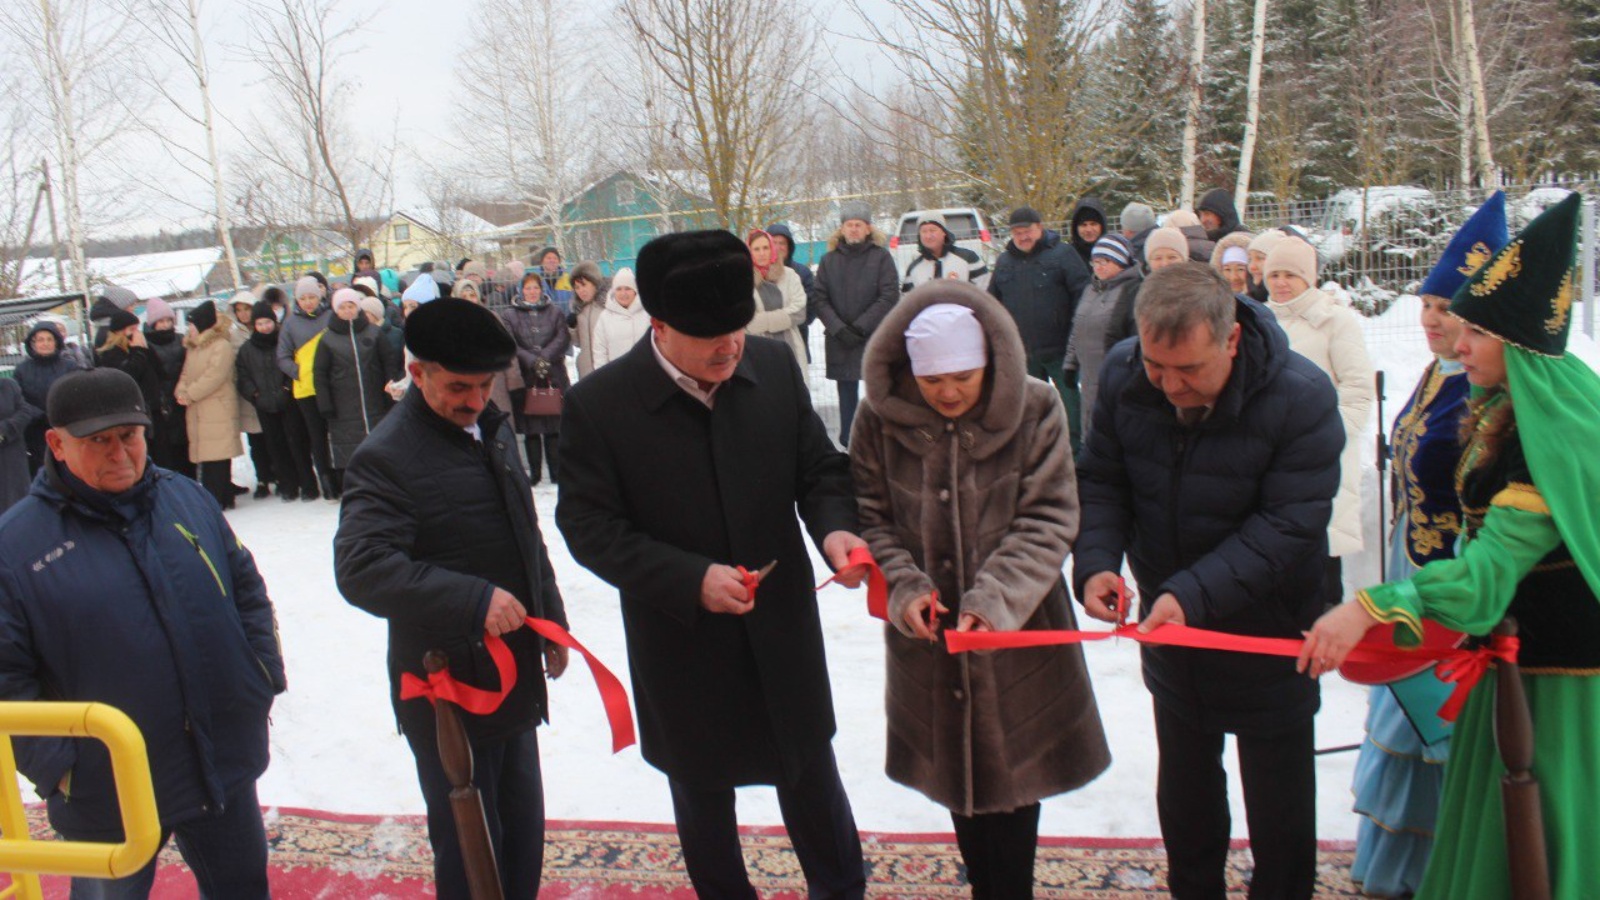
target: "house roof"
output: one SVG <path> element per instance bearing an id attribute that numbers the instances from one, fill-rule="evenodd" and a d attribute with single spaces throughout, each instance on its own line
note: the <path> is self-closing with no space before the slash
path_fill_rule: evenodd
<path id="1" fill-rule="evenodd" d="M 498 226 L 460 207 L 444 211 L 432 206 L 414 206 L 396 210 L 394 215 L 405 218 L 437 234 L 457 233 L 465 237 L 478 238 L 499 230 Z"/>
<path id="2" fill-rule="evenodd" d="M 222 247 L 205 248 L 128 256 L 93 258 L 86 260 L 92 284 L 111 283 L 127 288 L 142 300 L 190 294 L 203 291 L 208 277 L 223 258 Z M 29 297 L 58 291 L 54 259 L 26 259 L 18 287 L 18 296 Z"/>

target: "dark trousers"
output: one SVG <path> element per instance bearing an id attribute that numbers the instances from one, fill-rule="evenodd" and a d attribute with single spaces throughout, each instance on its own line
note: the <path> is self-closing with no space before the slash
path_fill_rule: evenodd
<path id="1" fill-rule="evenodd" d="M 1064 361 L 1058 358 L 1052 361 L 1043 361 L 1029 356 L 1027 363 L 1027 374 L 1053 384 L 1061 396 L 1068 419 L 1072 448 L 1075 453 L 1081 448 L 1083 429 L 1080 410 L 1081 406 L 1081 399 L 1076 377 L 1068 377 L 1064 370 Z"/>
<path id="2" fill-rule="evenodd" d="M 533 900 L 539 891 L 544 853 L 545 813 L 537 735 L 533 728 L 501 740 L 472 745 L 475 785 L 481 794 L 490 840 L 494 850 L 504 896 L 508 900 Z M 424 736 L 405 735 L 412 749 L 427 810 L 428 834 L 433 853 L 437 897 L 441 900 L 471 900 L 456 824 L 449 799 L 451 787 L 443 768 L 432 729 Z"/>
<path id="3" fill-rule="evenodd" d="M 1033 897 L 1035 855 L 1041 806 L 1038 802 L 1010 812 L 981 814 L 970 817 L 952 813 L 952 821 L 974 900 L 1013 900 Z"/>
<path id="4" fill-rule="evenodd" d="M 317 405 L 315 397 L 307 397 L 294 400 L 304 424 L 309 446 L 309 453 L 317 475 L 325 480 L 332 470 L 327 423 Z"/>
<path id="5" fill-rule="evenodd" d="M 169 837 L 175 837 L 180 854 L 195 876 L 201 900 L 266 900 L 269 896 L 267 869 L 268 847 L 255 786 L 253 782 L 249 787 L 228 799 L 219 815 L 182 824 L 163 834 L 159 845 L 164 846 Z M 72 878 L 70 892 L 71 900 L 142 900 L 149 897 L 157 869 L 157 858 L 153 857 L 138 873 L 119 879 Z"/>
<path id="6" fill-rule="evenodd" d="M 199 466 L 199 481 L 216 500 L 223 509 L 233 509 L 235 505 L 235 496 L 231 479 L 231 460 L 201 462 Z"/>
<path id="7" fill-rule="evenodd" d="M 839 403 L 840 425 L 840 447 L 848 447 L 850 433 L 857 408 L 859 399 L 859 380 L 843 381 L 836 381 Z"/>
<path id="8" fill-rule="evenodd" d="M 262 432 L 246 434 L 250 458 L 256 474 L 256 480 L 258 484 L 270 484 L 278 481 L 275 469 L 274 460 L 269 449 L 264 427 Z"/>
<path id="9" fill-rule="evenodd" d="M 1312 897 L 1316 879 L 1314 733 L 1311 717 L 1271 735 L 1236 735 L 1254 870 L 1248 896 L 1260 900 L 1287 900 Z M 1225 773 L 1222 763 L 1224 732 L 1198 729 L 1156 702 L 1155 719 L 1159 757 L 1157 791 L 1158 814 L 1169 863 L 1169 885 L 1173 898 L 1219 900 L 1226 894 L 1224 871 L 1231 826 Z"/>
<path id="10" fill-rule="evenodd" d="M 280 415 L 291 464 L 298 480 L 301 494 L 313 497 L 319 496 L 316 474 L 311 453 L 311 443 L 304 416 L 299 411 L 298 405 L 291 402 Z"/>
<path id="11" fill-rule="evenodd" d="M 794 783 L 776 786 L 782 817 L 807 882 L 809 898 L 862 898 L 865 891 L 865 870 L 859 836 L 831 748 L 819 754 Z M 744 900 L 758 897 L 748 877 L 740 847 L 733 788 L 699 790 L 669 778 L 677 828 L 685 865 L 697 897 L 715 900 Z"/>
<path id="12" fill-rule="evenodd" d="M 546 459 L 547 459 L 551 483 L 557 483 L 559 479 L 559 433 L 525 435 L 524 441 L 531 483 L 538 485 L 541 481 Z"/>
<path id="13" fill-rule="evenodd" d="M 257 414 L 262 426 L 261 440 L 271 461 L 271 469 L 281 495 L 296 496 L 305 485 L 314 483 L 315 477 L 309 455 L 309 447 L 304 445 L 304 426 L 297 412 L 290 408 L 275 413 L 258 410 Z M 302 440 L 298 458 L 292 443 L 291 433 L 298 433 Z"/>

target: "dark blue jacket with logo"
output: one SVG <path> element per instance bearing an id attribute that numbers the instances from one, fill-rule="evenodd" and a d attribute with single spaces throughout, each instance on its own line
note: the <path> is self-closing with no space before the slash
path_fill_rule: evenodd
<path id="1" fill-rule="evenodd" d="M 285 674 L 272 606 L 251 554 L 235 537 L 214 499 L 195 482 L 150 464 L 134 488 L 113 497 L 89 489 L 51 460 L 38 472 L 28 496 L 0 518 L 0 697 L 10 700 L 98 701 L 121 709 L 140 729 L 147 749 L 161 825 L 165 828 L 219 813 L 225 801 L 264 772 L 269 758 L 267 717 L 275 694 L 285 689 Z M 66 838 L 82 840 L 120 840 L 122 832 L 107 750 L 97 741 L 60 738 L 17 739 L 18 766 L 48 801 L 50 822 Z M 57 787 L 68 772 L 72 775 L 65 793 Z"/>

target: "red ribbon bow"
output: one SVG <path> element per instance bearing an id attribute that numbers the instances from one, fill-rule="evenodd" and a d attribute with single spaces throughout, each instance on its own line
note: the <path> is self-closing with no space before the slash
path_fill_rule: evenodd
<path id="1" fill-rule="evenodd" d="M 850 551 L 846 565 L 841 571 L 862 567 L 867 569 L 867 610 L 870 616 L 884 621 L 888 620 L 888 589 L 886 579 L 868 548 L 864 546 L 858 546 Z M 836 574 L 815 587 L 819 591 L 836 582 L 840 576 Z"/>
<path id="2" fill-rule="evenodd" d="M 515 685 L 518 675 L 516 664 L 509 648 L 500 636 L 485 635 L 484 644 L 497 669 L 501 686 L 499 690 L 483 689 L 457 681 L 447 670 L 428 674 L 425 679 L 409 673 L 402 673 L 400 695 L 402 700 L 425 698 L 431 702 L 438 698 L 449 700 L 473 715 L 487 715 L 496 711 Z M 529 628 L 553 643 L 576 651 L 584 658 L 599 691 L 611 731 L 614 754 L 637 742 L 627 693 L 619 679 L 585 647 L 560 626 L 548 620 L 528 616 L 524 621 Z"/>
<path id="3" fill-rule="evenodd" d="M 1519 638 L 1502 635 L 1493 635 L 1489 646 L 1472 649 L 1456 649 L 1453 655 L 1441 661 L 1436 669 L 1436 675 L 1442 681 L 1456 685 L 1454 690 L 1438 712 L 1441 719 L 1452 722 L 1456 720 L 1473 688 L 1496 660 L 1509 664 L 1516 662 L 1520 645 Z"/>

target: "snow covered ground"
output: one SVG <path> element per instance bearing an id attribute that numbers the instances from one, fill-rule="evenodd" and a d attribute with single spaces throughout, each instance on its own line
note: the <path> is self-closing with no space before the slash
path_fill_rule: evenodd
<path id="1" fill-rule="evenodd" d="M 245 499 L 229 517 L 242 540 L 254 551 L 277 607 L 291 687 L 273 710 L 272 764 L 259 787 L 263 803 L 378 815 L 422 812 L 409 751 L 395 730 L 387 698 L 384 624 L 346 604 L 332 582 L 331 541 L 337 522 L 337 506 L 326 502 L 290 504 Z M 832 587 L 819 594 L 839 727 L 834 749 L 861 828 L 898 832 L 950 831 L 949 817 L 941 808 L 884 777 L 882 625 L 866 617 L 863 593 Z M 1041 833 L 1060 836 L 1149 837 L 1160 835 L 1154 800 L 1156 757 L 1149 696 L 1141 682 L 1135 645 L 1104 643 L 1085 650 L 1114 759 L 1111 769 L 1083 790 L 1045 801 Z M 642 761 L 636 747 L 613 756 L 595 688 L 578 659 L 552 688 L 553 724 L 540 732 L 550 818 L 671 822 L 671 807 L 664 777 Z M 553 524 L 555 488 L 541 485 L 534 494 L 575 635 L 628 682 L 616 592 L 571 560 Z M 1429 358 L 1416 322 L 1417 300 L 1409 297 L 1368 326 L 1374 362 L 1389 373 L 1385 416 L 1392 420 Z M 1318 833 L 1324 839 L 1350 839 L 1356 834 L 1349 789 L 1354 752 L 1318 757 Z M 1319 748 L 1357 743 L 1362 736 L 1366 690 L 1335 678 L 1325 681 L 1316 732 Z M 740 793 L 742 823 L 780 824 L 774 792 L 754 787 Z M 1366 477 L 1368 545 L 1375 546 L 1378 523 L 1372 443 L 1369 430 Z M 1347 560 L 1347 587 L 1359 587 L 1377 579 L 1376 551 Z M 1231 743 L 1228 750 L 1237 837 L 1245 834 Z M 1600 358 L 1593 342 L 1576 335 L 1572 347 L 1592 365 Z M 832 384 L 813 377 L 819 404 L 833 405 Z M 239 460 L 240 483 L 252 483 L 246 460 Z"/>

